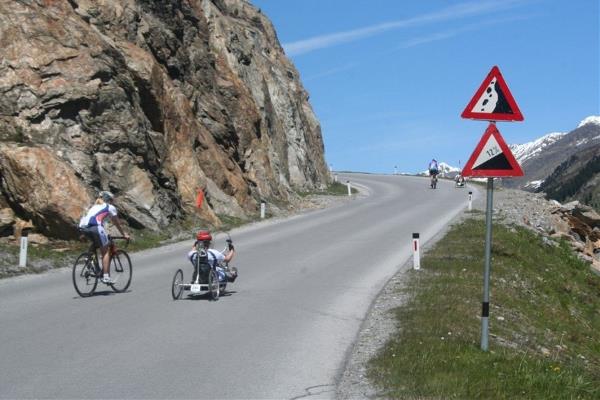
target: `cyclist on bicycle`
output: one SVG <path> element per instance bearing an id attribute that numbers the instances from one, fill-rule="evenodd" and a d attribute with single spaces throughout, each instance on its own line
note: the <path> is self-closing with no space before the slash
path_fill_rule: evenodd
<path id="1" fill-rule="evenodd" d="M 94 205 L 90 208 L 85 216 L 80 220 L 79 227 L 82 232 L 93 242 L 96 248 L 100 248 L 102 257 L 102 265 L 103 275 L 102 282 L 107 284 L 114 283 L 109 274 L 109 268 L 111 257 L 109 249 L 109 242 L 107 234 L 104 228 L 104 224 L 107 218 L 114 224 L 125 239 L 129 240 L 130 236 L 124 232 L 119 220 L 117 210 L 113 204 L 114 198 L 113 194 L 107 191 L 101 191 Z"/>
<path id="2" fill-rule="evenodd" d="M 188 258 L 195 267 L 195 263 L 198 249 L 203 249 L 207 252 L 208 262 L 212 265 L 216 264 L 216 268 L 220 281 L 234 282 L 237 277 L 237 272 L 235 269 L 227 271 L 220 267 L 219 263 L 224 262 L 228 263 L 234 257 L 235 251 L 232 242 L 228 239 L 228 252 L 224 254 L 217 250 L 210 248 L 212 240 L 212 236 L 208 230 L 202 230 L 197 233 L 195 241 L 190 252 L 188 252 Z"/>
<path id="3" fill-rule="evenodd" d="M 428 167 L 429 173 L 431 177 L 431 187 L 433 188 L 434 186 L 433 182 L 436 178 L 439 173 L 439 168 L 438 163 L 436 159 L 432 159 L 432 161 L 430 162 Z"/>

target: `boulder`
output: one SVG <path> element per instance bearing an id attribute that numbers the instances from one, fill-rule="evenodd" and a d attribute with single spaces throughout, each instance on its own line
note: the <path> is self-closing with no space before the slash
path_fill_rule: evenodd
<path id="1" fill-rule="evenodd" d="M 12 227 L 15 222 L 15 215 L 11 208 L 2 208 L 0 211 L 0 237 L 5 233 L 10 232 Z"/>
<path id="2" fill-rule="evenodd" d="M 579 201 L 571 201 L 573 202 L 566 203 L 562 205 L 561 210 L 561 211 L 566 212 L 571 212 L 576 208 L 580 206 L 580 205 Z"/>
<path id="3" fill-rule="evenodd" d="M 48 148 L 23 146 L 12 144 L 0 143 L 0 175 L 2 175 L 2 190 L 7 193 L 11 203 L 17 204 L 19 208 L 32 221 L 32 225 L 40 232 L 61 238 L 75 238 L 77 231 L 76 226 L 80 217 L 91 203 L 92 197 L 88 194 L 88 190 L 77 176 L 72 168 L 60 159 Z M 18 223 L 14 233 L 16 237 L 24 225 Z"/>
<path id="4" fill-rule="evenodd" d="M 31 221 L 27 221 L 17 218 L 13 227 L 14 235 L 14 240 L 19 241 L 21 237 L 22 233 L 24 229 L 30 230 L 34 229 L 34 225 Z"/>
<path id="5" fill-rule="evenodd" d="M 588 225 L 592 228 L 600 227 L 600 215 L 594 210 L 590 207 L 583 208 L 579 207 L 574 209 L 572 215 L 576 217 L 583 222 Z"/>
<path id="6" fill-rule="evenodd" d="M 28 242 L 34 244 L 47 244 L 49 243 L 49 239 L 43 235 L 36 233 L 32 233 L 28 235 Z"/>

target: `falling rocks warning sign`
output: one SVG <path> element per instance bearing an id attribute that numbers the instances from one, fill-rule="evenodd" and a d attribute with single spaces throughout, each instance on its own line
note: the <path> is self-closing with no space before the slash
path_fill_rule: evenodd
<path id="1" fill-rule="evenodd" d="M 462 176 L 485 177 L 518 177 L 524 175 L 523 171 L 506 143 L 494 123 L 490 123 L 476 148 L 463 169 Z"/>
<path id="2" fill-rule="evenodd" d="M 494 66 L 488 74 L 475 94 L 462 113 L 461 117 L 469 119 L 495 121 L 523 121 L 523 116 L 506 83 L 498 67 Z"/>

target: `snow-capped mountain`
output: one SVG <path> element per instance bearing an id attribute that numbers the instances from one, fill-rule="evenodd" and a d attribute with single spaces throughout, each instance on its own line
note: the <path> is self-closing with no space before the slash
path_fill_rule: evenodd
<path id="1" fill-rule="evenodd" d="M 522 164 L 527 160 L 540 154 L 543 150 L 543 149 L 552 144 L 566 135 L 566 133 L 559 132 L 555 132 L 542 136 L 542 137 L 530 142 L 522 144 L 513 144 L 509 146 L 513 154 L 518 162 Z"/>
<path id="2" fill-rule="evenodd" d="M 547 177 L 551 175 L 557 167 L 574 155 L 586 152 L 591 148 L 596 148 L 600 146 L 600 116 L 589 116 L 581 121 L 577 127 L 568 133 L 551 133 L 543 136 L 538 139 L 528 143 L 517 145 L 510 145 L 511 150 L 525 172 L 525 176 L 520 178 L 513 178 L 506 181 L 507 186 L 518 187 L 528 190 L 535 190 L 540 189 Z"/>
<path id="3" fill-rule="evenodd" d="M 600 116 L 590 116 L 581 121 L 582 122 L 578 125 L 578 129 L 579 128 L 587 124 L 593 124 L 600 125 Z"/>
<path id="4" fill-rule="evenodd" d="M 461 172 L 461 169 L 456 167 L 451 166 L 448 164 L 444 162 L 439 162 L 438 167 L 439 165 L 440 173 L 440 177 L 455 178 L 453 177 L 457 174 Z M 428 176 L 430 171 L 426 170 L 416 174 L 419 175 L 424 175 Z"/>
<path id="5" fill-rule="evenodd" d="M 522 144 L 513 144 L 509 145 L 510 148 L 517 161 L 522 164 L 529 159 L 536 157 L 547 147 L 565 137 L 569 132 L 554 132 L 545 135 L 533 141 Z M 581 121 L 577 128 L 577 129 L 590 124 L 600 126 L 600 116 L 589 116 Z M 582 137 L 573 143 L 574 146 L 582 146 L 592 140 L 600 139 L 597 137 Z"/>

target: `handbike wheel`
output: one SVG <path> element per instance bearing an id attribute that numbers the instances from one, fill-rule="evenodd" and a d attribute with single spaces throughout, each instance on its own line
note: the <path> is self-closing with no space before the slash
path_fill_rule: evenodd
<path id="1" fill-rule="evenodd" d="M 114 282 L 110 285 L 114 291 L 119 293 L 127 290 L 131 282 L 132 274 L 132 268 L 131 261 L 127 253 L 122 250 L 118 250 L 111 258 L 110 269 L 110 275 Z"/>
<path id="2" fill-rule="evenodd" d="M 82 297 L 88 297 L 92 295 L 96 289 L 98 278 L 94 272 L 93 255 L 90 253 L 82 253 L 76 260 L 73 266 L 72 274 L 72 278 L 75 290 Z"/>
<path id="3" fill-rule="evenodd" d="M 180 269 L 178 269 L 175 274 L 173 278 L 172 287 L 172 296 L 174 300 L 178 300 L 180 298 L 183 291 L 183 271 Z"/>
<path id="4" fill-rule="evenodd" d="M 217 300 L 219 298 L 220 292 L 220 286 L 217 272 L 213 269 L 211 269 L 208 276 L 208 283 L 210 295 L 213 300 Z"/>

